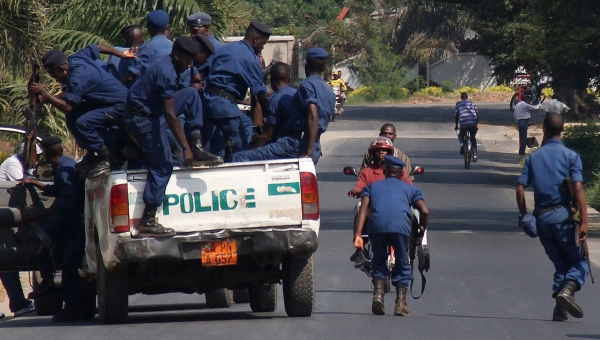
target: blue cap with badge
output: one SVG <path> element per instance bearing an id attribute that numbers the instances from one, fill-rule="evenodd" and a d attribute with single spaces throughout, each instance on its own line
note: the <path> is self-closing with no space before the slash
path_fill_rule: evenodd
<path id="1" fill-rule="evenodd" d="M 313 48 L 311 48 L 307 53 L 306 58 L 308 59 L 312 59 L 327 58 L 328 56 L 328 54 L 323 48 L 317 47 Z"/>
<path id="2" fill-rule="evenodd" d="M 193 27 L 200 27 L 204 25 L 210 25 L 212 22 L 211 16 L 209 14 L 202 12 L 197 12 L 199 13 L 194 13 L 187 17 L 186 21 L 188 26 Z"/>
<path id="3" fill-rule="evenodd" d="M 519 225 L 527 235 L 533 238 L 537 237 L 538 233 L 536 223 L 536 218 L 530 213 L 526 213 L 519 221 Z"/>
<path id="4" fill-rule="evenodd" d="M 385 159 L 385 162 L 386 166 L 395 167 L 405 167 L 406 165 L 406 163 L 400 159 L 394 156 L 388 155 L 386 155 L 384 159 Z"/>
<path id="5" fill-rule="evenodd" d="M 147 28 L 157 31 L 161 31 L 166 29 L 168 25 L 169 21 L 169 15 L 165 11 L 161 10 L 156 10 L 149 12 L 146 18 L 147 22 Z"/>

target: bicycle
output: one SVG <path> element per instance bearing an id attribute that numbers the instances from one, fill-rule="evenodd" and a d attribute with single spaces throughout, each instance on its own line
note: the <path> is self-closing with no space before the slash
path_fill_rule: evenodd
<path id="1" fill-rule="evenodd" d="M 470 131 L 467 130 L 465 135 L 463 144 L 464 146 L 464 161 L 465 169 L 469 169 L 470 168 L 470 164 L 472 160 L 472 145 L 470 135 Z"/>

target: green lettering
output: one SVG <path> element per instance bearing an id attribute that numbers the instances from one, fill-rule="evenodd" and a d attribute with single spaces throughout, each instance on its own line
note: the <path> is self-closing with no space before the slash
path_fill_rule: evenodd
<path id="1" fill-rule="evenodd" d="M 204 212 L 212 210 L 210 206 L 204 207 L 202 206 L 201 201 L 200 192 L 194 192 L 195 210 L 195 212 Z"/>
<path id="2" fill-rule="evenodd" d="M 194 204 L 193 199 L 194 201 L 192 194 L 186 193 L 185 193 L 181 195 L 180 200 L 180 206 L 181 212 L 185 214 L 193 212 L 194 208 Z M 189 202 L 189 209 L 186 209 L 186 197 L 188 197 L 187 202 Z"/>
<path id="3" fill-rule="evenodd" d="M 163 215 L 169 215 L 170 212 L 169 209 L 170 206 L 174 206 L 179 204 L 179 198 L 177 195 L 167 194 L 164 196 L 163 203 Z"/>
<path id="4" fill-rule="evenodd" d="M 212 198 L 213 211 L 219 211 L 219 199 L 218 195 L 216 191 L 213 191 L 211 192 Z"/>
<path id="5" fill-rule="evenodd" d="M 228 202 L 227 197 L 228 192 L 230 192 L 234 195 L 236 195 L 236 191 L 232 189 L 228 189 L 220 192 L 220 205 L 221 209 L 226 210 L 231 210 L 235 209 L 238 205 L 238 201 L 234 200 L 234 202 L 233 206 L 229 206 Z"/>

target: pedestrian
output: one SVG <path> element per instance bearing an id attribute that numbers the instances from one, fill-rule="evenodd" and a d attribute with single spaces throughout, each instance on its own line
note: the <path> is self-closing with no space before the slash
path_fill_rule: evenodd
<path id="1" fill-rule="evenodd" d="M 374 293 L 372 304 L 372 313 L 378 315 L 385 315 L 384 301 L 386 278 L 390 274 L 387 264 L 389 246 L 393 247 L 395 254 L 395 265 L 391 275 L 392 285 L 396 286 L 396 296 L 394 314 L 400 316 L 405 316 L 409 314 L 406 298 L 409 284 L 412 278 L 409 262 L 409 243 L 411 235 L 411 204 L 420 212 L 420 235 L 422 236 L 427 226 L 429 214 L 420 189 L 401 180 L 406 164 L 396 157 L 388 155 L 385 159 L 385 179 L 374 182 L 364 187 L 361 194 L 361 206 L 358 214 L 354 244 L 357 249 L 364 250 L 364 244 L 362 236 L 369 208 L 371 212 L 368 224 L 368 233 L 371 243 Z"/>
<path id="2" fill-rule="evenodd" d="M 203 35 L 209 38 L 209 39 L 213 45 L 216 52 L 220 50 L 223 45 L 213 34 L 211 29 L 212 19 L 210 15 L 206 13 L 202 12 L 192 14 L 186 18 L 188 29 L 192 38 L 196 35 L 199 34 Z"/>
<path id="3" fill-rule="evenodd" d="M 261 52 L 272 33 L 269 28 L 258 20 L 254 20 L 249 25 L 243 40 L 226 44 L 212 57 L 211 67 L 203 93 L 203 99 L 206 117 L 209 123 L 214 124 L 222 133 L 233 154 L 248 148 L 250 136 L 244 136 L 246 129 L 244 128 L 242 116 L 245 114 L 238 109 L 237 102 L 243 101 L 249 88 L 252 95 L 257 96 L 257 102 L 264 108 L 268 107 L 267 90 L 263 82 L 262 72 L 257 54 Z"/>
<path id="4" fill-rule="evenodd" d="M 129 67 L 126 75 L 121 80 L 129 89 L 135 81 L 152 65 L 162 57 L 170 54 L 172 49 L 173 43 L 166 35 L 168 30 L 169 18 L 168 14 L 162 10 L 155 10 L 148 13 L 146 17 L 146 26 L 151 39 L 141 45 L 136 53 L 136 58 Z"/>
<path id="5" fill-rule="evenodd" d="M 62 289 L 64 308 L 52 317 L 52 322 L 68 322 L 94 318 L 95 309 L 86 309 L 82 302 L 82 287 L 78 269 L 85 254 L 85 236 L 84 215 L 85 193 L 84 183 L 75 172 L 75 160 L 63 154 L 62 141 L 59 137 L 50 136 L 43 139 L 41 143 L 45 159 L 52 165 L 53 183 L 49 184 L 27 177 L 23 178 L 23 185 L 32 185 L 41 190 L 43 195 L 56 198 L 51 206 L 43 210 L 28 211 L 24 217 L 27 222 L 40 220 L 40 228 L 51 240 L 52 253 L 47 247 L 40 254 L 40 274 L 43 281 L 31 295 L 36 298 L 53 289 L 54 285 L 54 274 L 56 270 L 52 256 L 54 254 L 62 254 Z"/>
<path id="6" fill-rule="evenodd" d="M 464 138 L 468 131 L 470 134 L 470 139 L 472 147 L 473 158 L 472 162 L 477 162 L 477 151 L 476 134 L 478 130 L 478 111 L 476 106 L 472 101 L 468 100 L 468 94 L 465 92 L 461 92 L 461 101 L 457 102 L 455 106 L 455 131 L 459 129 L 459 121 L 460 123 L 460 130 L 458 136 L 460 147 L 460 153 L 461 155 L 465 153 Z"/>
<path id="7" fill-rule="evenodd" d="M 582 242 L 586 241 L 588 228 L 586 202 L 583 186 L 582 163 L 579 154 L 565 147 L 560 138 L 564 127 L 564 119 L 560 114 L 550 113 L 544 118 L 543 131 L 547 142 L 545 146 L 533 153 L 527 158 L 516 189 L 520 224 L 532 238 L 538 235 L 547 255 L 554 265 L 555 269 L 551 295 L 555 300 L 553 315 L 553 321 L 566 321 L 568 317 L 567 313 L 577 318 L 583 317 L 583 311 L 574 298 L 574 294 L 582 288 L 590 271 L 582 246 L 577 246 L 576 241 Z M 533 185 L 534 199 L 534 207 L 533 214 L 528 214 L 525 199 L 525 188 Z M 570 205 L 572 200 L 576 201 L 580 209 L 580 233 L 576 235 L 576 221 L 572 220 L 573 214 Z M 574 198 L 570 194 L 570 182 L 574 184 Z"/>
<path id="8" fill-rule="evenodd" d="M 548 105 L 546 109 L 546 113 L 554 113 L 558 114 L 563 115 L 569 112 L 571 110 L 570 109 L 567 105 L 560 101 L 554 98 L 548 102 Z"/>
<path id="9" fill-rule="evenodd" d="M 311 48 L 307 53 L 305 65 L 306 79 L 301 82 L 293 98 L 289 118 L 282 132 L 283 137 L 279 138 L 276 142 L 268 144 L 256 149 L 242 152 L 234 156 L 234 162 L 304 157 L 310 157 L 316 165 L 321 155 L 320 137 L 327 129 L 330 118 L 335 111 L 335 96 L 322 77 L 326 64 L 328 54 L 323 48 Z"/>
<path id="10" fill-rule="evenodd" d="M 120 32 L 121 37 L 125 45 L 121 46 L 115 46 L 115 49 L 123 52 L 130 50 L 134 51 L 138 49 L 140 45 L 144 43 L 144 38 L 141 26 L 138 24 L 131 24 L 123 27 Z M 129 67 L 133 63 L 134 59 L 122 59 L 116 56 L 110 55 L 107 61 L 107 71 L 120 81 L 127 73 Z"/>
<path id="11" fill-rule="evenodd" d="M 529 122 L 530 117 L 531 119 L 531 111 L 539 109 L 541 107 L 540 104 L 534 105 L 528 104 L 529 96 L 524 95 L 522 101 L 516 104 L 514 109 L 513 116 L 517 123 L 519 134 L 519 149 L 518 151 L 519 155 L 524 155 L 527 143 L 527 133 Z"/>
<path id="12" fill-rule="evenodd" d="M 126 108 L 127 88 L 101 67 L 97 65 L 94 61 L 98 59 L 101 53 L 115 55 L 121 58 L 134 58 L 132 54 L 119 51 L 109 46 L 91 44 L 68 57 L 60 50 L 52 49 L 42 57 L 43 66 L 50 76 L 63 85 L 61 94 L 53 95 L 46 91 L 40 83 L 32 83 L 28 89 L 29 93 L 40 97 L 41 102 L 50 104 L 59 110 L 65 113 L 67 127 L 80 147 L 88 151 L 77 165 L 77 171 L 87 173 L 90 178 L 99 176 L 110 171 L 110 153 L 117 159 L 120 153 L 120 146 L 116 143 L 110 132 L 120 120 Z"/>

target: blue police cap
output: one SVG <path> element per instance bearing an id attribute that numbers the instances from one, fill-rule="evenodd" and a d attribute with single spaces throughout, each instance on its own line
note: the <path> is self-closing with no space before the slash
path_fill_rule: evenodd
<path id="1" fill-rule="evenodd" d="M 161 10 L 156 10 L 149 12 L 146 18 L 147 20 L 147 28 L 157 31 L 161 31 L 166 29 L 168 25 L 169 21 L 169 15 L 165 11 Z"/>
<path id="2" fill-rule="evenodd" d="M 530 213 L 526 213 L 519 221 L 519 225 L 527 235 L 533 238 L 537 237 L 538 233 L 536 223 L 536 218 Z"/>
<path id="3" fill-rule="evenodd" d="M 44 54 L 41 59 L 43 67 L 47 70 L 52 70 L 59 67 L 64 64 L 67 60 L 67 56 L 61 50 L 57 49 L 52 49 Z"/>
<path id="4" fill-rule="evenodd" d="M 306 58 L 309 59 L 313 59 L 326 58 L 328 57 L 328 53 L 322 48 L 318 47 L 314 48 L 311 48 L 307 53 Z"/>
<path id="5" fill-rule="evenodd" d="M 209 56 L 215 53 L 214 45 L 212 43 L 209 38 L 202 34 L 195 34 L 194 39 L 198 44 L 200 47 L 201 51 L 202 51 L 209 55 Z"/>
<path id="6" fill-rule="evenodd" d="M 394 156 L 388 155 L 386 155 L 384 159 L 385 159 L 385 162 L 386 166 L 397 167 L 405 167 L 406 165 L 407 164 L 400 159 Z"/>
<path id="7" fill-rule="evenodd" d="M 185 54 L 190 57 L 194 58 L 199 53 L 200 49 L 199 44 L 190 38 L 186 36 L 180 36 L 174 41 L 173 46 L 173 51 L 181 52 Z"/>
<path id="8" fill-rule="evenodd" d="M 62 143 L 62 141 L 59 137 L 53 136 L 46 136 L 48 137 L 44 137 L 40 143 L 41 147 L 45 150 L 46 150 L 55 146 Z"/>
<path id="9" fill-rule="evenodd" d="M 189 15 L 186 20 L 187 21 L 187 25 L 193 27 L 199 27 L 205 25 L 210 25 L 212 22 L 211 16 L 208 14 L 203 12 L 200 12 Z"/>
<path id="10" fill-rule="evenodd" d="M 258 33 L 258 34 L 264 38 L 268 39 L 272 34 L 272 31 L 269 29 L 270 28 L 258 20 L 252 20 L 248 28 L 253 30 Z"/>

